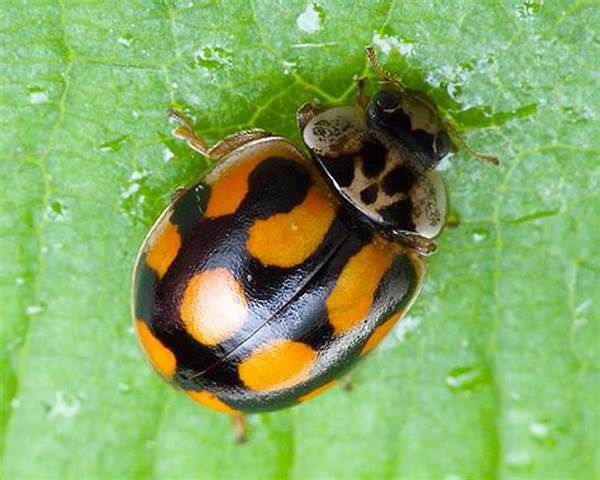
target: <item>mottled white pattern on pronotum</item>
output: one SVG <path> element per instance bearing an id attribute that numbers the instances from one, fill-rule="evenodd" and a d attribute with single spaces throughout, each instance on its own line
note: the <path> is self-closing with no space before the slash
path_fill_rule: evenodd
<path id="1" fill-rule="evenodd" d="M 367 128 L 364 117 L 364 113 L 360 108 L 353 106 L 344 106 L 329 109 L 317 115 L 309 121 L 303 132 L 303 139 L 307 147 L 316 154 L 329 157 L 334 157 L 356 152 L 367 137 Z"/>

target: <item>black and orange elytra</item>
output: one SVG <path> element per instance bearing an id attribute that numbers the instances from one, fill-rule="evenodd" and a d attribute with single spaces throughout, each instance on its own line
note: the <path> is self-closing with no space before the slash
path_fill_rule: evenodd
<path id="1" fill-rule="evenodd" d="M 423 257 L 433 251 L 433 240 L 441 232 L 446 216 L 446 189 L 435 167 L 451 148 L 451 135 L 430 105 L 414 97 L 379 67 L 369 50 L 372 63 L 388 84 L 370 99 L 360 92 L 357 105 L 325 109 L 313 104 L 303 105 L 296 116 L 309 157 L 290 141 L 258 129 L 234 134 L 209 149 L 179 113 L 171 114 L 181 124 L 174 133 L 199 152 L 216 161 L 215 167 L 197 183 L 179 191 L 148 233 L 135 263 L 133 287 L 133 315 L 138 338 L 149 360 L 162 375 L 204 406 L 230 414 L 273 410 L 294 405 L 325 391 L 360 358 L 371 351 L 409 309 L 421 287 L 426 267 Z"/>

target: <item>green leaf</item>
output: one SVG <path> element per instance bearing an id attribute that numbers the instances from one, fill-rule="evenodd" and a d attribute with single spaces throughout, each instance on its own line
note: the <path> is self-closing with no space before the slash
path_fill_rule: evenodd
<path id="1" fill-rule="evenodd" d="M 600 4 L 562 0 L 399 2 L 288 1 L 247 3 L 189 0 L 114 2 L 54 1 L 0 1 L 0 183 L 0 454 L 3 478 L 429 478 L 448 479 L 513 478 L 600 478 L 600 308 L 597 295 L 600 266 L 599 188 L 600 115 Z M 234 445 L 229 418 L 200 408 L 162 382 L 146 365 L 133 336 L 129 311 L 130 268 L 144 234 L 175 188 L 206 169 L 208 163 L 171 138 L 165 111 L 171 105 L 183 108 L 210 142 L 241 128 L 259 126 L 298 140 L 293 113 L 304 101 L 353 102 L 353 76 L 367 72 L 363 47 L 374 41 L 388 70 L 398 73 L 410 87 L 426 91 L 466 135 L 475 149 L 501 157 L 501 167 L 492 168 L 458 154 L 444 165 L 457 228 L 446 230 L 431 261 L 426 287 L 410 314 L 375 353 L 355 370 L 351 393 L 338 388 L 298 408 L 249 418 L 249 443 Z"/>

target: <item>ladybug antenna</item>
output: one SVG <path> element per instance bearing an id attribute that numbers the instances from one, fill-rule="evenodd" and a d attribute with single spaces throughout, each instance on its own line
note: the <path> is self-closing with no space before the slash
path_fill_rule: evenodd
<path id="1" fill-rule="evenodd" d="M 383 77 L 385 81 L 390 83 L 393 85 L 402 93 L 406 91 L 405 85 L 397 78 L 392 74 L 386 70 L 382 67 L 379 61 L 375 50 L 373 46 L 369 45 L 370 46 L 365 47 L 365 52 L 370 66 L 379 76 Z"/>
<path id="2" fill-rule="evenodd" d="M 484 163 L 498 166 L 500 164 L 498 157 L 491 155 L 481 154 L 473 150 L 462 136 L 453 125 L 446 121 L 445 127 L 449 134 L 452 140 L 457 146 L 461 148 L 470 156 Z"/>

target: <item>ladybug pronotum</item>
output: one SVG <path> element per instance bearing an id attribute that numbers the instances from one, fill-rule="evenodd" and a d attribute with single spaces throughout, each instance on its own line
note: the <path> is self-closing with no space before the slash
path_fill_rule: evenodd
<path id="1" fill-rule="evenodd" d="M 170 114 L 180 125 L 173 133 L 195 150 L 216 162 L 211 171 L 191 187 L 179 190 L 146 236 L 135 264 L 133 288 L 133 308 L 136 333 L 145 352 L 156 370 L 197 402 L 214 410 L 234 414 L 273 410 L 296 405 L 326 390 L 359 359 L 371 351 L 409 309 L 420 290 L 426 269 L 424 256 L 432 252 L 445 222 L 447 201 L 445 186 L 435 167 L 457 141 L 479 159 L 495 163 L 495 158 L 475 154 L 437 114 L 434 106 L 421 96 L 404 88 L 401 83 L 381 69 L 371 48 L 366 49 L 371 65 L 384 79 L 383 88 L 369 100 L 358 81 L 357 105 L 325 108 L 306 103 L 297 113 L 298 125 L 309 157 L 289 140 L 262 130 L 239 131 L 209 149 L 178 112 Z"/>

